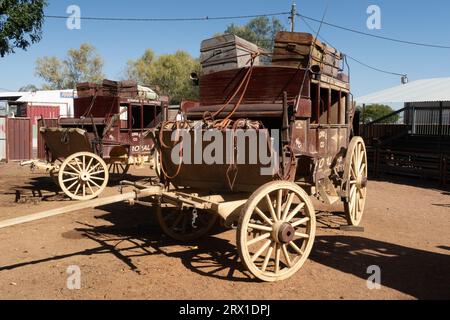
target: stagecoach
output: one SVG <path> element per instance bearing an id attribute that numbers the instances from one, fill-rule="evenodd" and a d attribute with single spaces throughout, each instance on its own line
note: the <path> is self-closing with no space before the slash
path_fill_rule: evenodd
<path id="1" fill-rule="evenodd" d="M 182 241 L 194 240 L 210 232 L 218 219 L 226 226 L 237 228 L 236 244 L 243 264 L 256 277 L 264 281 L 275 281 L 288 278 L 301 268 L 311 251 L 315 237 L 316 219 L 314 207 L 310 197 L 315 197 L 328 204 L 342 203 L 348 223 L 357 227 L 362 220 L 367 190 L 367 160 L 364 142 L 356 133 L 353 125 L 355 110 L 350 89 L 348 76 L 343 73 L 342 66 L 343 55 L 335 49 L 320 42 L 310 34 L 282 32 L 276 36 L 274 53 L 270 54 L 245 40 L 229 35 L 206 40 L 202 43 L 202 75 L 190 75 L 195 84 L 199 85 L 200 100 L 197 105 L 189 109 L 184 120 L 162 122 L 152 135 L 159 156 L 161 184 L 150 187 L 123 181 L 122 186 L 135 186 L 137 197 L 132 203 L 154 206 L 161 227 L 170 237 Z M 244 155 L 247 160 L 259 147 L 266 146 L 275 162 L 268 174 L 266 164 L 251 162 L 239 162 L 238 158 Z M 259 139 L 256 143 L 238 144 L 237 133 L 256 132 Z M 225 155 L 226 161 L 216 162 L 195 157 L 206 153 L 214 156 Z M 215 144 L 213 136 L 218 140 L 231 142 L 223 145 Z"/>
<path id="2" fill-rule="evenodd" d="M 105 80 L 101 83 L 81 83 L 77 85 L 77 96 L 74 100 L 74 118 L 40 119 L 40 133 L 45 145 L 45 151 L 46 161 L 26 161 L 21 164 L 47 171 L 56 183 L 69 198 L 76 200 L 89 200 L 98 197 L 105 189 L 109 181 L 120 181 L 127 173 L 131 165 L 141 165 L 153 162 L 154 150 L 153 142 L 149 135 L 164 118 L 167 109 L 168 99 L 164 97 L 160 97 L 152 89 L 140 86 L 133 81 L 124 81 L 120 82 Z"/>
<path id="3" fill-rule="evenodd" d="M 245 267 L 257 278 L 264 281 L 276 281 L 289 278 L 301 268 L 312 250 L 316 231 L 316 213 L 311 198 L 314 197 L 329 205 L 342 203 L 349 226 L 358 226 L 362 221 L 367 191 L 367 156 L 363 140 L 357 136 L 354 104 L 352 100 L 348 76 L 343 72 L 343 54 L 306 33 L 281 32 L 277 34 L 273 54 L 231 34 L 203 41 L 201 52 L 202 71 L 200 75 L 192 74 L 193 83 L 199 86 L 200 98 L 198 103 L 192 103 L 183 116 L 170 121 L 165 119 L 150 131 L 141 121 L 137 132 L 133 131 L 137 119 L 145 113 L 143 104 L 135 111 L 133 102 L 124 108 L 128 113 L 127 120 L 121 118 L 121 103 L 116 103 L 112 113 L 121 122 L 101 118 L 102 130 L 98 129 L 95 115 L 78 118 L 77 128 L 71 128 L 56 134 L 56 147 L 52 147 L 52 129 L 43 129 L 53 159 L 65 159 L 59 170 L 58 177 L 63 185 L 71 183 L 75 189 L 72 197 L 81 189 L 83 193 L 102 175 L 108 177 L 104 159 L 107 155 L 111 164 L 132 153 L 132 142 L 119 137 L 123 133 L 129 140 L 136 136 L 140 142 L 148 136 L 155 147 L 159 179 L 150 183 L 121 181 L 121 195 L 93 200 L 86 206 L 97 206 L 120 201 L 152 207 L 163 231 L 172 238 L 181 241 L 192 241 L 210 233 L 219 219 L 223 226 L 236 228 L 236 243 L 240 258 Z M 82 150 L 72 148 L 76 136 L 81 140 Z M 40 214 L 37 218 L 62 213 L 58 211 Z M 83 102 L 84 110 L 91 110 L 89 99 Z M 160 102 L 154 102 L 155 116 L 161 106 Z M 66 211 L 82 209 L 82 205 L 73 205 Z M 85 126 L 83 133 L 72 136 L 72 131 L 81 130 Z M 271 161 L 260 161 L 266 155 Z M 67 149 L 61 150 L 61 142 Z M 90 123 L 92 129 L 85 131 Z M 263 156 L 254 158 L 255 153 Z"/>

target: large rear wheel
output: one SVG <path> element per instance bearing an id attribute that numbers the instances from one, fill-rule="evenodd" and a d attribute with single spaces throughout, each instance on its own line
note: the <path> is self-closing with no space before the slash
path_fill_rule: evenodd
<path id="1" fill-rule="evenodd" d="M 316 227 L 316 221 L 314 208 L 310 199 L 304 190 L 294 183 L 281 181 L 276 181 L 267 184 L 258 189 L 249 199 L 244 207 L 239 221 L 237 233 L 237 245 L 239 254 L 243 263 L 252 274 L 260 280 L 272 282 L 287 279 L 296 273 L 303 265 L 309 256 L 314 242 Z"/>
<path id="2" fill-rule="evenodd" d="M 345 168 L 342 188 L 346 197 L 344 200 L 344 208 L 347 221 L 349 225 L 356 226 L 360 224 L 363 216 L 367 192 L 368 175 L 367 158 L 365 143 L 361 137 L 354 137 L 349 144 L 345 160 Z"/>

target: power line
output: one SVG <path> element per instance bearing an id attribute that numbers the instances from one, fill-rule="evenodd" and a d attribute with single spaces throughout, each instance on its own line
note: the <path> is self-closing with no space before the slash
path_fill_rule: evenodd
<path id="1" fill-rule="evenodd" d="M 352 60 L 361 65 L 376 71 L 387 74 L 399 76 L 406 76 L 406 74 L 402 74 L 390 71 L 385 70 L 375 67 L 374 67 L 355 58 L 347 54 L 345 54 L 346 57 Z M 316 32 L 312 26 L 301 16 L 300 17 L 307 27 L 314 33 Z M 329 44 L 333 46 L 332 44 L 321 36 L 319 34 L 319 38 L 324 42 Z"/>
<path id="2" fill-rule="evenodd" d="M 336 28 L 347 31 L 371 37 L 389 41 L 406 44 L 418 46 L 435 48 L 444 49 L 450 49 L 450 46 L 431 44 L 415 42 L 404 40 L 393 38 L 367 33 L 362 31 L 341 26 L 327 22 L 323 22 L 323 24 Z M 301 18 L 320 23 L 320 20 L 299 14 L 296 15 L 300 17 Z"/>
<path id="3" fill-rule="evenodd" d="M 82 16 L 78 18 L 82 20 L 103 21 L 109 21 L 140 22 L 172 22 L 195 21 L 221 20 L 227 20 L 244 19 L 262 17 L 269 17 L 285 15 L 291 14 L 288 12 L 282 12 L 280 13 L 272 13 L 252 15 L 229 16 L 213 17 L 206 16 L 204 17 L 175 18 L 139 18 L 101 17 L 86 17 Z M 68 16 L 54 15 L 45 15 L 45 18 L 58 19 L 68 19 Z"/>

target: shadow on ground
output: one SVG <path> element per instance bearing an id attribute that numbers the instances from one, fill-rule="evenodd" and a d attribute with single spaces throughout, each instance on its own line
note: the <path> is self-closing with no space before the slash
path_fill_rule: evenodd
<path id="1" fill-rule="evenodd" d="M 52 201 L 71 200 L 61 190 L 57 182 L 48 176 L 32 177 L 27 184 L 19 185 L 13 185 L 8 188 L 9 189 L 0 191 L 0 194 L 7 195 L 11 195 L 13 201 L 15 197 L 15 202 L 42 201 Z M 150 179 L 148 176 L 139 176 L 127 175 L 123 178 L 131 182 L 137 182 L 144 183 Z M 111 187 L 119 186 L 119 182 L 110 181 L 107 185 Z"/>
<path id="2" fill-rule="evenodd" d="M 75 256 L 88 256 L 106 254 L 113 255 L 123 262 L 130 270 L 140 274 L 139 268 L 134 262 L 137 257 L 156 255 L 164 255 L 180 259 L 186 268 L 198 274 L 226 281 L 243 282 L 256 282 L 238 260 L 237 251 L 234 243 L 214 236 L 226 230 L 218 227 L 214 234 L 198 241 L 181 245 L 163 235 L 152 216 L 151 208 L 137 206 L 131 207 L 121 204 L 114 204 L 100 208 L 105 214 L 97 216 L 98 219 L 109 221 L 113 225 L 103 226 L 96 226 L 79 223 L 79 227 L 73 232 L 83 238 L 87 238 L 98 244 L 96 248 L 0 267 L 0 271 L 15 269 L 31 265 L 64 259 Z M 345 273 L 351 274 L 365 280 L 370 276 L 365 272 L 370 265 L 380 266 L 382 285 L 421 299 L 439 299 L 450 298 L 450 277 L 448 270 L 450 263 L 450 255 L 430 252 L 351 235 L 347 236 L 317 236 L 310 258 L 315 262 Z M 331 214 L 320 212 L 319 217 L 319 228 L 328 228 L 335 229 L 344 217 L 330 218 Z"/>

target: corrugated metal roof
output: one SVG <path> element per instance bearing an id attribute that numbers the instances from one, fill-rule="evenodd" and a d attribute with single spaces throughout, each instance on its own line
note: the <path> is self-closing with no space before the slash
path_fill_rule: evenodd
<path id="1" fill-rule="evenodd" d="M 67 103 L 68 101 L 73 99 L 74 90 L 50 90 L 46 91 L 26 92 L 0 92 L 0 98 L 19 97 L 17 100 L 18 102 L 41 103 L 45 102 L 46 103 Z"/>
<path id="2" fill-rule="evenodd" d="M 440 78 L 426 79 L 414 81 L 404 85 L 400 85 L 395 87 L 380 91 L 364 96 L 355 99 L 358 104 L 385 103 L 398 103 L 440 101 L 450 101 L 450 77 L 448 78 Z"/>

